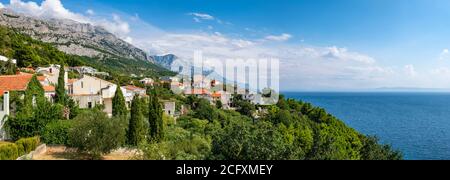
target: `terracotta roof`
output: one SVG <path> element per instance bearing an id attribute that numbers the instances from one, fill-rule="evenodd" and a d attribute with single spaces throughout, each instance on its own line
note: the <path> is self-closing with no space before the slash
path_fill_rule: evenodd
<path id="1" fill-rule="evenodd" d="M 0 96 L 4 96 L 3 95 L 5 91 L 23 91 L 27 89 L 28 84 L 33 76 L 32 74 L 25 73 L 21 73 L 17 75 L 4 76 L 0 76 Z"/>
<path id="2" fill-rule="evenodd" d="M 38 81 L 45 81 L 46 79 L 46 77 L 44 76 L 39 76 L 37 77 Z"/>
<path id="3" fill-rule="evenodd" d="M 68 84 L 72 84 L 77 81 L 79 80 L 77 79 L 69 79 L 68 82 Z"/>
<path id="4" fill-rule="evenodd" d="M 127 85 L 127 86 L 122 87 L 126 89 L 126 90 L 135 91 L 142 91 L 146 89 L 135 86 L 131 85 Z"/>
<path id="5" fill-rule="evenodd" d="M 43 87 L 46 93 L 47 92 L 55 92 L 55 87 L 50 85 L 51 86 L 43 86 Z"/>
<path id="6" fill-rule="evenodd" d="M 204 89 L 190 89 L 192 90 L 188 90 L 184 93 L 187 95 L 206 95 L 210 94 L 210 92 Z"/>
<path id="7" fill-rule="evenodd" d="M 223 95 L 221 93 L 217 92 L 216 92 L 211 95 L 211 96 L 215 98 L 219 98 Z"/>

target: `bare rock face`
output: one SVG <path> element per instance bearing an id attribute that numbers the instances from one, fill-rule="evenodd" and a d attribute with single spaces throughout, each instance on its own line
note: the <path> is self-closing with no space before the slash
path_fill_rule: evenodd
<path id="1" fill-rule="evenodd" d="M 7 9 L 0 9 L 0 25 L 7 26 L 41 41 L 54 44 L 58 49 L 69 54 L 99 58 L 108 57 L 119 57 L 147 61 L 154 63 L 156 62 L 142 50 L 124 41 L 102 28 L 88 24 L 79 23 L 71 20 L 53 19 L 40 19 L 13 12 Z"/>

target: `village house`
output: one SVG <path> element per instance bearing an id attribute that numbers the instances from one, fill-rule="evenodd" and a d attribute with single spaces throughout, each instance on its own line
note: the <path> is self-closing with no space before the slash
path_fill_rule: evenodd
<path id="1" fill-rule="evenodd" d="M 40 67 L 35 70 L 36 73 L 42 75 L 47 78 L 46 81 L 48 81 L 48 84 L 55 85 L 57 85 L 60 71 L 60 65 L 51 65 L 48 67 Z M 65 73 L 64 78 L 65 83 L 67 83 L 68 79 L 68 74 L 64 69 Z"/>
<path id="2" fill-rule="evenodd" d="M 112 100 L 116 91 L 117 85 L 102 79 L 93 76 L 83 75 L 82 79 L 71 79 L 68 84 L 68 92 L 69 96 L 73 98 L 78 104 L 80 108 L 84 109 L 88 109 L 93 108 L 97 105 L 104 105 L 105 109 L 104 110 L 108 115 L 112 116 Z"/>
<path id="3" fill-rule="evenodd" d="M 0 96 L 3 100 L 1 101 L 0 110 L 0 140 L 4 140 L 6 137 L 4 129 L 4 124 L 11 112 L 10 109 L 10 92 L 15 91 L 25 91 L 27 88 L 29 83 L 33 76 L 32 74 L 22 73 L 20 73 L 16 75 L 0 76 Z"/>
<path id="4" fill-rule="evenodd" d="M 170 84 L 172 81 L 172 77 L 168 76 L 162 76 L 164 77 L 160 77 L 160 83 L 163 84 Z"/>
<path id="5" fill-rule="evenodd" d="M 4 56 L 1 56 L 0 54 L 0 61 L 6 62 L 9 61 L 9 58 L 8 58 Z M 10 61 L 15 64 L 17 63 L 17 60 L 13 59 Z"/>
<path id="6" fill-rule="evenodd" d="M 161 102 L 163 103 L 163 110 L 165 113 L 167 115 L 171 117 L 175 117 L 176 115 L 176 103 L 172 101 L 165 101 Z"/>
<path id="7" fill-rule="evenodd" d="M 109 76 L 109 73 L 104 72 L 100 72 L 96 69 L 88 66 L 77 66 L 75 67 L 71 67 L 70 70 L 72 71 L 76 71 L 80 74 L 94 75 Z"/>
<path id="8" fill-rule="evenodd" d="M 2 100 L 0 106 L 0 141 L 7 139 L 6 131 L 5 131 L 4 127 L 5 121 L 6 123 L 7 118 L 10 114 L 9 99 L 9 93 L 8 91 L 4 91 L 3 93 Z"/>
<path id="9" fill-rule="evenodd" d="M 146 89 L 131 85 L 126 85 L 128 86 L 122 86 L 121 88 L 123 92 L 124 97 L 127 103 L 126 103 L 128 108 L 131 108 L 131 102 L 137 94 L 140 97 L 146 97 Z"/>
<path id="10" fill-rule="evenodd" d="M 139 81 L 139 82 L 147 86 L 153 86 L 155 82 L 154 81 L 153 79 L 149 78 L 145 78 Z"/>
<path id="11" fill-rule="evenodd" d="M 86 66 L 77 66 L 75 67 L 71 67 L 70 70 L 75 71 L 76 71 L 80 74 L 93 74 L 97 72 L 98 71 L 94 68 Z"/>
<path id="12" fill-rule="evenodd" d="M 73 98 L 78 104 L 80 108 L 84 109 L 88 109 L 93 108 L 97 105 L 103 105 L 105 109 L 103 111 L 112 117 L 112 100 L 114 97 L 117 89 L 117 85 L 115 84 L 99 78 L 87 75 L 83 75 L 83 77 L 79 79 L 70 79 L 68 82 L 68 92 L 69 96 Z M 120 88 L 124 96 L 127 107 L 130 108 L 131 106 L 131 102 L 136 94 L 141 97 L 146 97 L 146 89 L 130 85 L 120 87 Z"/>

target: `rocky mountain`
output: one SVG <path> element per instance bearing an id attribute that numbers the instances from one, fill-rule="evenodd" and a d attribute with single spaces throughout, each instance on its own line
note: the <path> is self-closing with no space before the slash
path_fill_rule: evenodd
<path id="1" fill-rule="evenodd" d="M 167 69 L 171 69 L 171 66 L 174 61 L 178 59 L 178 57 L 172 54 L 166 54 L 168 55 L 158 56 L 151 56 L 151 59 L 157 64 L 158 64 L 163 67 Z"/>
<path id="2" fill-rule="evenodd" d="M 102 28 L 88 24 L 79 23 L 71 20 L 51 19 L 40 19 L 16 13 L 6 9 L 0 9 L 0 25 L 12 28 L 35 39 L 54 44 L 58 49 L 69 54 L 103 59 L 110 58 L 119 58 L 140 60 L 153 62 L 155 61 L 142 50 L 128 43 Z"/>

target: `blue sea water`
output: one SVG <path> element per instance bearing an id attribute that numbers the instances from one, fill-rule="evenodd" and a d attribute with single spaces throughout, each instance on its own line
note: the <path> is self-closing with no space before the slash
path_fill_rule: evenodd
<path id="1" fill-rule="evenodd" d="M 379 137 L 382 143 L 390 144 L 396 149 L 401 150 L 406 160 L 433 160 L 450 159 L 450 93 L 321 93 L 308 93 L 304 92 L 298 93 L 290 92 L 285 94 L 287 98 L 292 98 L 304 101 L 326 109 L 330 113 L 345 122 L 346 124 L 364 134 L 375 135 Z"/>

